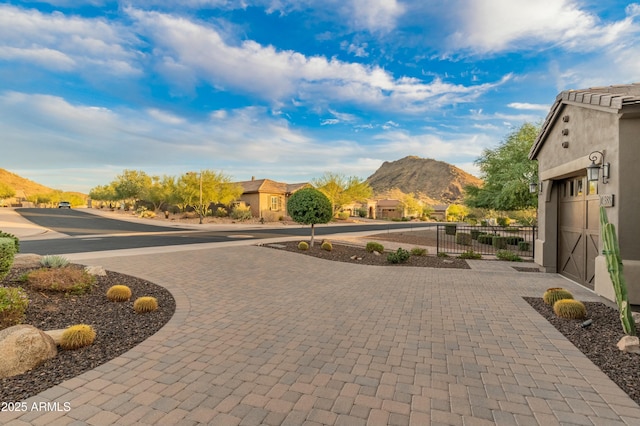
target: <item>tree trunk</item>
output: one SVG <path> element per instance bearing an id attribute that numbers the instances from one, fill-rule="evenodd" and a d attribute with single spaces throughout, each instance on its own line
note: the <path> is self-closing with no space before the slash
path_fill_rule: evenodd
<path id="1" fill-rule="evenodd" d="M 313 247 L 314 245 L 314 233 L 315 229 L 314 228 L 314 224 L 311 224 L 311 232 L 310 247 Z"/>

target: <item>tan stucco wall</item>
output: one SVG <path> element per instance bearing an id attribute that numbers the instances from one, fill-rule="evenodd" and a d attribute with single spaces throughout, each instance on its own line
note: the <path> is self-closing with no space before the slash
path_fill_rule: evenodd
<path id="1" fill-rule="evenodd" d="M 543 191 L 539 196 L 538 213 L 539 235 L 537 240 L 535 261 L 550 272 L 557 271 L 557 222 L 558 198 L 557 189 L 553 182 L 573 175 L 584 174 L 586 166 L 591 163 L 587 156 L 594 151 L 604 151 L 605 161 L 611 164 L 610 177 L 607 184 L 599 183 L 599 195 L 610 194 L 615 196 L 614 206 L 606 209 L 609 221 L 615 225 L 618 233 L 630 301 L 633 304 L 640 304 L 640 222 L 640 179 L 636 178 L 640 153 L 640 116 L 626 116 L 598 109 L 585 108 L 585 105 L 565 105 L 551 129 L 545 142 L 538 154 L 539 176 L 543 183 Z M 596 258 L 595 292 L 614 301 L 614 293 L 604 259 L 601 255 Z M 563 115 L 569 115 L 569 122 L 562 122 Z M 569 129 L 569 135 L 562 135 L 562 129 Z M 561 147 L 564 141 L 570 142 L 567 148 Z"/>

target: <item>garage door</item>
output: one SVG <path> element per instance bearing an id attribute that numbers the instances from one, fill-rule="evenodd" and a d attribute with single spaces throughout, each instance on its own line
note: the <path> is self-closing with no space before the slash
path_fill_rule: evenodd
<path id="1" fill-rule="evenodd" d="M 598 254 L 599 236 L 599 198 L 597 194 L 597 182 L 587 182 L 586 176 L 578 176 L 559 182 L 558 243 L 558 271 L 563 275 L 593 290 L 595 271 L 595 259 Z"/>

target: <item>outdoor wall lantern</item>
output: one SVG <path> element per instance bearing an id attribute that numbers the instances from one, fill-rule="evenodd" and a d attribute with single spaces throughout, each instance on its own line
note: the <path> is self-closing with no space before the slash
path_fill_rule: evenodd
<path id="1" fill-rule="evenodd" d="M 532 193 L 532 194 L 537 192 L 538 184 L 537 182 L 533 181 L 529 183 L 529 192 Z"/>
<path id="2" fill-rule="evenodd" d="M 600 168 L 603 170 L 602 176 L 602 180 L 603 184 L 607 184 L 610 174 L 610 163 L 604 161 L 604 153 L 600 151 L 595 151 L 590 153 L 588 158 L 591 160 L 591 164 L 587 168 L 587 176 L 589 181 L 598 181 Z M 601 166 L 594 162 L 600 158 Z"/>

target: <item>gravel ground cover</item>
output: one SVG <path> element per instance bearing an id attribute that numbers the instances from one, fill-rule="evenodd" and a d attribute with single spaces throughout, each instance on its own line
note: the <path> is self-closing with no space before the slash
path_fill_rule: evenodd
<path id="1" fill-rule="evenodd" d="M 281 249 L 328 260 L 368 265 L 391 266 L 410 266 L 440 268 L 448 268 L 471 269 L 465 260 L 456 258 L 443 258 L 430 255 L 426 256 L 411 256 L 406 263 L 391 264 L 387 260 L 388 251 L 377 256 L 373 253 L 369 253 L 362 247 L 344 245 L 333 243 L 333 251 L 326 251 L 321 248 L 320 239 L 313 247 L 308 250 L 302 250 L 298 249 L 298 241 L 293 241 L 269 244 L 265 244 L 266 247 Z M 407 246 L 407 250 L 411 250 L 412 246 Z"/>
<path id="2" fill-rule="evenodd" d="M 583 302 L 587 311 L 587 319 L 592 319 L 592 325 L 582 328 L 581 324 L 586 320 L 570 320 L 557 317 L 550 306 L 546 305 L 541 298 L 531 298 L 525 297 L 524 299 L 559 331 L 636 402 L 640 405 L 640 355 L 626 353 L 619 350 L 616 345 L 624 335 L 617 310 L 598 302 Z"/>
<path id="3" fill-rule="evenodd" d="M 24 323 L 32 325 L 42 330 L 62 329 L 72 325 L 82 323 L 91 325 L 96 331 L 97 335 L 93 345 L 75 350 L 58 350 L 58 356 L 23 374 L 8 378 L 0 379 L 0 401 L 18 402 L 103 364 L 129 350 L 155 333 L 168 322 L 175 312 L 175 301 L 172 295 L 161 286 L 133 277 L 109 271 L 105 277 L 97 277 L 96 284 L 89 293 L 78 296 L 66 296 L 60 293 L 32 291 L 19 278 L 31 269 L 13 269 L 7 277 L 0 282 L 2 286 L 22 287 L 27 292 L 30 302 Z M 109 301 L 105 295 L 108 288 L 116 284 L 122 284 L 131 288 L 132 294 L 130 301 L 118 303 Z M 136 297 L 151 296 L 157 298 L 159 307 L 157 311 L 138 315 L 133 309 L 133 303 Z"/>

